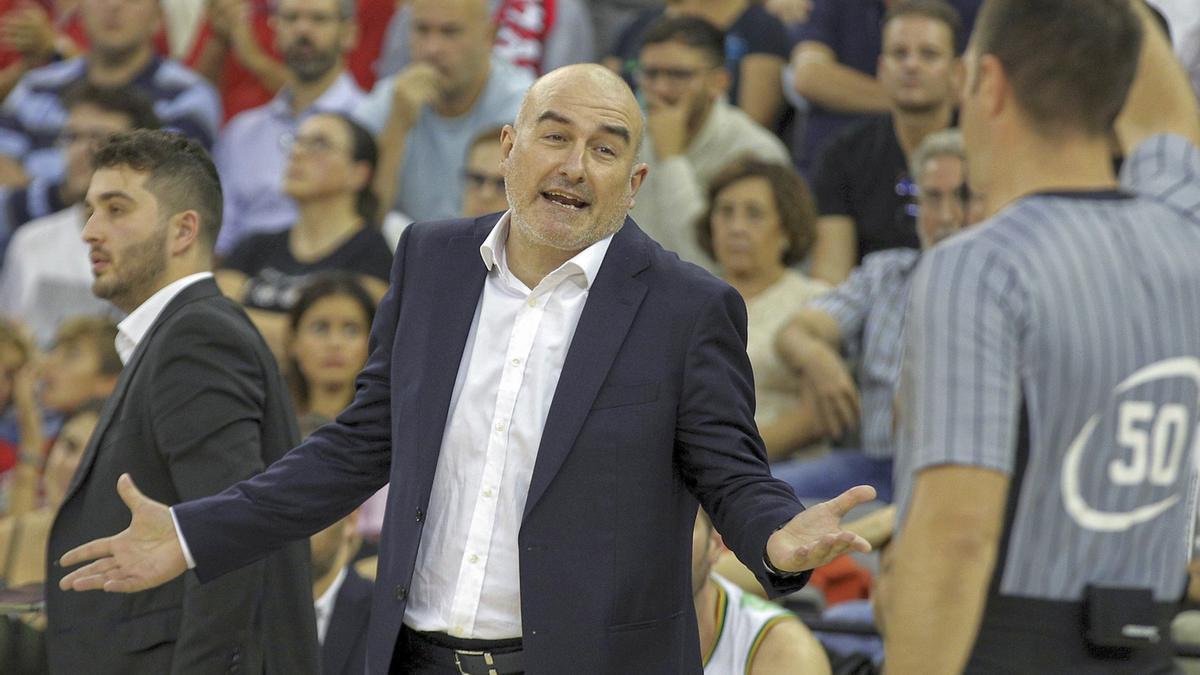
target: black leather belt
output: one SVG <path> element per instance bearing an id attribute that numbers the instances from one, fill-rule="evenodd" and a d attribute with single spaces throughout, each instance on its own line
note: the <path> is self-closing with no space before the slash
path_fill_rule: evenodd
<path id="1" fill-rule="evenodd" d="M 524 661 L 520 640 L 467 640 L 437 633 L 422 633 L 403 626 L 403 633 L 410 655 L 429 662 L 455 669 L 462 675 L 521 675 L 524 671 Z"/>

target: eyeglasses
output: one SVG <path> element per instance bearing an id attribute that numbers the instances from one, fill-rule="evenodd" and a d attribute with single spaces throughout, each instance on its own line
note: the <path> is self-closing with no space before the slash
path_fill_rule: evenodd
<path id="1" fill-rule="evenodd" d="M 463 172 L 463 177 L 470 189 L 477 190 L 482 190 L 485 186 L 489 186 L 494 190 L 498 192 L 504 192 L 505 188 L 505 180 L 503 176 L 493 175 L 468 170 Z"/>
<path id="2" fill-rule="evenodd" d="M 634 72 L 635 80 L 639 83 L 648 83 L 662 79 L 666 79 L 671 84 L 678 85 L 687 83 L 700 75 L 704 71 L 700 69 L 643 67 Z"/>

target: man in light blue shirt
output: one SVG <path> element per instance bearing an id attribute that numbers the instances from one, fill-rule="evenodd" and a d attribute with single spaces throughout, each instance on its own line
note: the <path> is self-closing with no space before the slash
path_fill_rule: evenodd
<path id="1" fill-rule="evenodd" d="M 418 221 L 457 217 L 461 212 L 464 162 L 469 143 L 481 130 L 513 122 L 522 97 L 532 81 L 528 73 L 491 57 L 494 30 L 486 0 L 413 0 L 410 42 L 412 63 L 395 76 L 379 81 L 355 115 L 363 125 L 377 134 L 381 156 L 374 186 L 381 202 Z"/>
<path id="2" fill-rule="evenodd" d="M 227 256 L 239 240 L 252 233 L 277 232 L 292 226 L 296 216 L 296 208 L 292 200 L 282 192 L 282 184 L 292 135 L 303 120 L 316 113 L 350 113 L 362 101 L 364 94 L 345 70 L 344 56 L 355 42 L 354 0 L 280 0 L 273 16 L 277 46 L 292 79 L 271 102 L 235 116 L 222 133 L 214 151 L 214 159 L 224 187 L 224 218 L 216 249 L 218 255 Z"/>

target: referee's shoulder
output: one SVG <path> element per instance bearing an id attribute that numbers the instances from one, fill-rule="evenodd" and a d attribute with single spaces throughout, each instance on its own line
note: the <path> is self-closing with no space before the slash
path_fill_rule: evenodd
<path id="1" fill-rule="evenodd" d="M 1019 216 L 1009 211 L 997 215 L 940 242 L 925 252 L 917 264 L 917 274 L 922 274 L 931 282 L 958 285 L 973 279 L 988 285 L 1002 278 L 1020 277 L 1026 249 L 1035 244 L 1036 236 L 1032 236 Z"/>

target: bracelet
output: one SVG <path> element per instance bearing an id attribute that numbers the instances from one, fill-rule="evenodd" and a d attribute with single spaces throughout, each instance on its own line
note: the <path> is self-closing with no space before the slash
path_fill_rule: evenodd
<path id="1" fill-rule="evenodd" d="M 790 578 L 797 577 L 804 574 L 805 570 L 792 572 L 788 571 L 784 571 L 777 568 L 772 564 L 765 549 L 762 557 L 763 563 L 768 572 L 775 576 L 783 578 Z M 776 532 L 786 526 L 790 519 L 774 529 Z"/>

